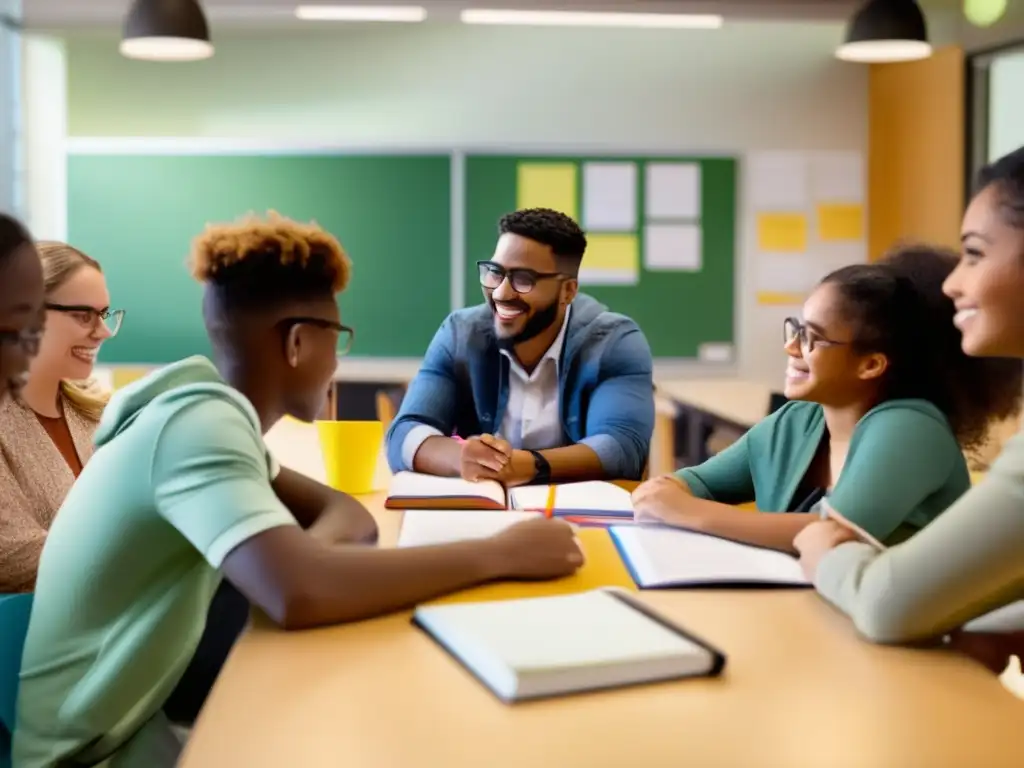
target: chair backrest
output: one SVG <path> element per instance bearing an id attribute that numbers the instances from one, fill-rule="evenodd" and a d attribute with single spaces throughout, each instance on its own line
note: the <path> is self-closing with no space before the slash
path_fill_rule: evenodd
<path id="1" fill-rule="evenodd" d="M 15 595 L 0 595 L 0 725 L 9 733 L 13 733 L 22 654 L 29 621 L 33 598 L 33 594 L 17 594 Z"/>
<path id="2" fill-rule="evenodd" d="M 378 420 L 382 422 L 384 430 L 387 431 L 396 414 L 405 393 L 405 386 L 393 386 L 387 388 L 378 390 L 376 394 L 376 408 Z"/>

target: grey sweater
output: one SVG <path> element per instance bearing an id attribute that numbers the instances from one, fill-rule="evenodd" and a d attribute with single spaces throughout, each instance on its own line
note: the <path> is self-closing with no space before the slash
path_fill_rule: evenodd
<path id="1" fill-rule="evenodd" d="M 910 540 L 883 552 L 861 543 L 844 543 L 825 555 L 820 561 L 814 584 L 824 598 L 852 617 L 860 633 L 878 643 L 898 643 L 940 636 L 987 612 L 1024 597 L 1024 432 L 1011 439 L 984 479 Z"/>

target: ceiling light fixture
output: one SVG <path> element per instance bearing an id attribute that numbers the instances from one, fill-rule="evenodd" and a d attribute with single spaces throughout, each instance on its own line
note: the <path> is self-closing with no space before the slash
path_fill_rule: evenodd
<path id="1" fill-rule="evenodd" d="M 723 23 L 723 16 L 708 14 L 689 14 L 563 11 L 542 11 L 487 9 L 467 9 L 460 12 L 460 20 L 466 24 L 493 25 L 560 26 L 657 28 L 696 29 L 719 29 Z"/>
<path id="2" fill-rule="evenodd" d="M 926 23 L 923 13 L 915 0 L 870 0 L 855 14 L 847 29 L 845 41 L 836 51 L 836 57 L 845 61 L 864 63 L 898 62 L 923 59 L 931 56 L 932 48 L 928 41 Z"/>
<path id="3" fill-rule="evenodd" d="M 127 58 L 154 61 L 191 61 L 209 58 L 214 52 L 205 15 L 197 0 L 134 0 L 125 19 L 123 36 L 120 46 L 120 53 Z"/>
<path id="4" fill-rule="evenodd" d="M 427 16 L 427 11 L 424 7 L 414 6 L 352 6 L 330 5 L 302 5 L 296 9 L 295 14 L 298 19 L 309 21 L 345 21 L 368 22 L 423 22 Z"/>

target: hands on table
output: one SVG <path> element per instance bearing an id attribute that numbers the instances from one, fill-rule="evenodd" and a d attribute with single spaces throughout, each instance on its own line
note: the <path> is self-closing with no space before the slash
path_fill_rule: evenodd
<path id="1" fill-rule="evenodd" d="M 575 572 L 584 562 L 584 554 L 574 527 L 563 520 L 537 519 L 519 523 L 492 537 L 491 542 L 500 572 L 508 578 L 543 579 L 563 577 Z M 464 440 L 461 451 L 461 476 L 468 481 L 495 480 L 508 488 L 529 483 L 536 474 L 534 458 L 528 451 L 514 450 L 506 440 L 492 434 L 484 434 Z"/>
<path id="2" fill-rule="evenodd" d="M 699 530 L 704 522 L 706 507 L 702 508 L 701 504 L 694 504 L 695 499 L 685 482 L 672 475 L 663 475 L 645 482 L 638 486 L 631 495 L 634 514 L 634 520 L 639 523 L 663 523 L 675 526 Z"/>
<path id="3" fill-rule="evenodd" d="M 508 488 L 529 483 L 534 478 L 536 471 L 533 455 L 526 451 L 513 449 L 507 441 L 498 436 L 487 434 L 467 438 L 462 444 L 460 469 L 462 478 L 469 481 L 494 480 Z"/>

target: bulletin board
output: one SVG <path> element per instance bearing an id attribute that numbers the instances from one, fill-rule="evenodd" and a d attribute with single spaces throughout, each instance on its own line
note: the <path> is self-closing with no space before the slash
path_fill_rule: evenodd
<path id="1" fill-rule="evenodd" d="M 480 303 L 481 295 L 475 262 L 493 255 L 499 217 L 512 210 L 533 207 L 551 207 L 576 219 L 587 233 L 588 244 L 580 272 L 580 290 L 638 322 L 657 357 L 686 358 L 725 362 L 733 359 L 736 245 L 736 159 L 727 157 L 527 156 L 468 154 L 465 161 L 465 207 L 466 305 Z"/>

